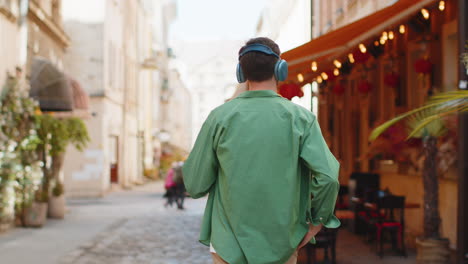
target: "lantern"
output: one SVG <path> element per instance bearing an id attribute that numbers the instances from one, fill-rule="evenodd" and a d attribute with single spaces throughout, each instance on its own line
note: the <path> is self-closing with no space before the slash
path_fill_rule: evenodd
<path id="1" fill-rule="evenodd" d="M 371 83 L 370 82 L 366 80 L 362 80 L 358 85 L 358 91 L 363 94 L 367 94 L 371 91 L 373 87 Z"/>
<path id="2" fill-rule="evenodd" d="M 422 59 L 418 59 L 414 64 L 414 68 L 417 73 L 422 74 L 427 74 L 431 73 L 432 69 L 432 64 L 428 59 L 420 58 Z"/>
<path id="3" fill-rule="evenodd" d="M 345 87 L 340 83 L 338 83 L 332 88 L 332 92 L 337 95 L 343 95 L 345 91 Z"/>
<path id="4" fill-rule="evenodd" d="M 398 86 L 400 82 L 400 78 L 399 75 L 393 72 L 390 73 L 384 76 L 384 81 L 385 85 L 392 87 L 396 87 Z"/>

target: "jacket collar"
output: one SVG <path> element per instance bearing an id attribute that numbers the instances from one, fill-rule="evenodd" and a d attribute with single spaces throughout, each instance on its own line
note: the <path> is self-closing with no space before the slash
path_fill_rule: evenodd
<path id="1" fill-rule="evenodd" d="M 257 90 L 253 91 L 246 91 L 242 93 L 237 97 L 239 98 L 244 98 L 263 97 L 280 97 L 275 91 L 269 90 Z"/>

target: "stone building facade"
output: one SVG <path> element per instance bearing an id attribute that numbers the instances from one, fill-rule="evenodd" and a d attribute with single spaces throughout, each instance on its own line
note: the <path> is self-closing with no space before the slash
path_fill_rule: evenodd
<path id="1" fill-rule="evenodd" d="M 66 187 L 68 196 L 103 196 L 110 188 L 112 183 L 127 188 L 142 182 L 145 169 L 151 169 L 156 166 L 158 142 L 156 135 L 158 129 L 159 99 L 160 89 L 167 73 L 167 60 L 158 52 L 158 48 L 165 51 L 165 47 L 158 47 L 159 42 L 165 43 L 165 40 L 155 40 L 159 35 L 154 30 L 161 30 L 160 26 L 153 25 L 156 13 L 166 6 L 160 1 L 147 1 L 85 0 L 81 1 L 65 0 L 65 8 L 70 11 L 64 13 L 65 29 L 72 38 L 72 44 L 67 51 L 65 62 L 69 70 L 82 85 L 91 97 L 90 111 L 92 116 L 86 120 L 92 141 L 82 154 L 72 149 L 67 153 L 65 164 Z M 85 12 L 74 12 L 75 7 L 93 11 L 90 15 Z M 163 25 L 168 25 L 168 21 L 159 21 Z"/>

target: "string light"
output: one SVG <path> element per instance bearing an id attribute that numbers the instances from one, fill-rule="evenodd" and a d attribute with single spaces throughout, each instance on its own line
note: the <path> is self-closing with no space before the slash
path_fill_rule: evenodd
<path id="1" fill-rule="evenodd" d="M 394 38 L 394 32 L 392 31 L 391 30 L 388 34 L 388 38 L 391 40 L 395 39 Z"/>
<path id="2" fill-rule="evenodd" d="M 328 78 L 328 77 L 327 73 L 323 72 L 322 71 L 321 76 L 323 79 L 323 80 L 327 80 Z"/>
<path id="3" fill-rule="evenodd" d="M 298 74 L 297 77 L 298 81 L 302 83 L 304 80 L 304 78 L 302 74 Z"/>
<path id="4" fill-rule="evenodd" d="M 381 45 L 385 45 L 386 41 L 386 38 L 385 40 L 382 36 L 380 39 L 380 43 Z"/>
<path id="5" fill-rule="evenodd" d="M 439 9 L 440 11 L 444 11 L 445 9 L 445 1 L 440 1 L 439 4 Z"/>
<path id="6" fill-rule="evenodd" d="M 317 81 L 320 85 L 323 81 L 323 80 L 321 76 L 319 76 L 317 77 Z"/>
<path id="7" fill-rule="evenodd" d="M 364 44 L 360 43 L 362 44 L 359 44 L 359 48 L 362 53 L 366 53 L 367 51 L 367 50 Z"/>
<path id="8" fill-rule="evenodd" d="M 401 34 L 405 34 L 406 30 L 406 29 L 405 25 L 400 25 L 399 27 L 399 31 Z"/>
<path id="9" fill-rule="evenodd" d="M 339 69 L 335 68 L 337 69 L 334 69 L 334 72 L 333 72 L 335 76 L 338 76 L 340 74 Z"/>
<path id="10" fill-rule="evenodd" d="M 355 61 L 354 57 L 352 53 L 350 53 L 348 54 L 348 58 L 350 62 L 350 63 L 354 63 Z"/>
<path id="11" fill-rule="evenodd" d="M 380 42 L 379 44 L 379 41 L 375 41 L 374 44 L 374 46 L 377 46 L 375 47 L 379 46 Z"/>
<path id="12" fill-rule="evenodd" d="M 342 66 L 341 62 L 337 60 L 334 60 L 333 64 L 334 62 L 334 64 L 337 68 L 341 68 Z"/>
<path id="13" fill-rule="evenodd" d="M 385 30 L 385 32 L 383 32 L 382 37 L 385 41 L 388 40 L 388 34 Z"/>
<path id="14" fill-rule="evenodd" d="M 311 68 L 313 72 L 316 72 L 318 68 L 317 63 L 318 62 L 313 61 L 311 65 Z"/>
<path id="15" fill-rule="evenodd" d="M 421 8 L 421 13 L 426 20 L 428 20 L 430 18 L 430 14 L 428 10 L 424 8 L 422 10 Z"/>

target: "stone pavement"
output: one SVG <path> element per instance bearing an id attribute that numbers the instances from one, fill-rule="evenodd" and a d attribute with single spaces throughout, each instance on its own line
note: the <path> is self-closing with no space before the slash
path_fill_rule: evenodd
<path id="1" fill-rule="evenodd" d="M 46 226 L 40 229 L 28 229 L 18 228 L 6 234 L 0 235 L 0 264 L 143 264 L 207 264 L 212 263 L 208 248 L 198 243 L 198 232 L 206 199 L 193 200 L 186 199 L 186 210 L 180 211 L 174 208 L 164 208 L 163 187 L 161 181 L 137 187 L 129 191 L 119 191 L 100 199 L 84 199 L 68 201 L 69 212 L 64 220 L 49 220 Z M 375 263 L 390 264 L 396 263 L 400 264 L 415 263 L 413 253 L 407 258 L 396 256 L 387 256 L 380 260 L 368 245 L 363 243 L 361 239 L 341 228 L 338 235 L 337 252 L 337 259 L 339 264 L 371 264 Z"/>
<path id="2" fill-rule="evenodd" d="M 187 210 L 181 211 L 174 208 L 164 208 L 163 189 L 163 182 L 157 182 L 134 188 L 129 191 L 119 191 L 99 199 L 76 199 L 67 201 L 69 212 L 64 220 L 48 220 L 46 225 L 41 229 L 17 228 L 5 234 L 0 234 L 0 264 L 66 264 L 71 263 L 84 264 L 153 263 L 157 264 L 200 263 L 210 263 L 209 249 L 198 242 L 198 232 L 202 214 L 206 200 L 202 199 L 197 200 L 187 199 L 186 204 Z"/>

